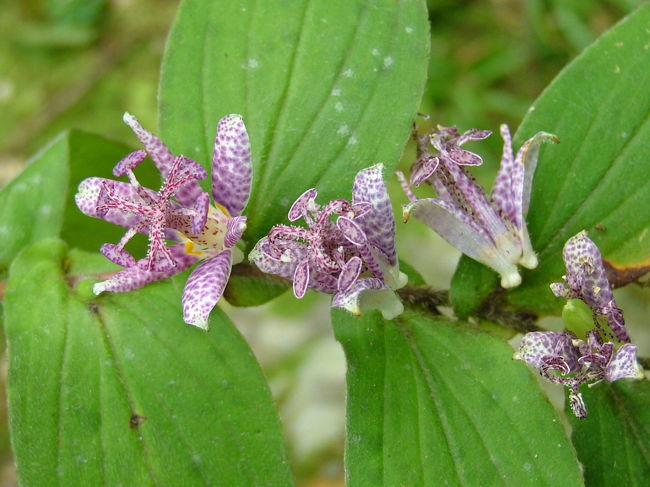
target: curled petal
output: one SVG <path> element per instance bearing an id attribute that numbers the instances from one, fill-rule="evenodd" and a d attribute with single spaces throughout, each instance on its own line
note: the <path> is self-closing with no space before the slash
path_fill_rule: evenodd
<path id="1" fill-rule="evenodd" d="M 439 164 L 439 159 L 440 158 L 428 155 L 424 155 L 414 164 L 411 171 L 410 184 L 414 186 L 419 186 L 433 175 Z"/>
<path id="2" fill-rule="evenodd" d="M 380 250 L 391 265 L 397 265 L 397 257 L 395 249 L 395 222 L 391 204 L 386 187 L 383 180 L 383 164 L 377 164 L 359 172 L 355 178 L 352 195 L 352 203 L 367 202 L 372 204 L 373 210 L 359 217 L 355 218 L 355 222 L 362 228 L 368 240 L 372 245 Z"/>
<path id="3" fill-rule="evenodd" d="M 572 333 L 564 332 L 545 331 L 547 332 L 534 332 L 528 333 L 523 337 L 518 351 L 514 356 L 515 359 L 523 360 L 529 365 L 540 370 L 547 364 L 549 359 L 554 358 L 561 358 L 567 367 L 566 373 L 572 372 L 576 368 L 580 355 L 578 349 L 572 344 L 576 337 Z"/>
<path id="4" fill-rule="evenodd" d="M 295 200 L 289 211 L 288 216 L 289 221 L 295 221 L 304 216 L 307 212 L 310 202 L 314 200 L 317 195 L 317 191 L 314 187 L 306 191 Z"/>
<path id="5" fill-rule="evenodd" d="M 302 242 L 292 241 L 287 241 L 283 242 L 281 247 L 271 243 L 267 236 L 258 242 L 248 256 L 249 260 L 255 264 L 258 268 L 264 272 L 277 275 L 288 279 L 292 279 L 294 275 L 296 267 L 299 263 L 310 259 L 311 253 L 309 245 Z M 326 273 L 313 268 L 310 271 L 308 287 L 329 294 L 334 294 L 338 291 L 337 284 L 337 279 Z M 280 247 L 283 252 L 279 252 Z"/>
<path id="6" fill-rule="evenodd" d="M 192 219 L 191 230 L 192 228 L 192 234 L 197 235 L 201 233 L 206 224 L 208 215 L 208 210 L 210 202 L 208 193 L 202 192 L 196 200 L 194 208 L 195 214 Z"/>
<path id="7" fill-rule="evenodd" d="M 348 291 L 336 293 L 332 303 L 332 307 L 342 308 L 356 315 L 360 315 L 363 309 L 376 309 L 380 311 L 385 319 L 392 319 L 402 313 L 404 308 L 399 298 L 392 290 L 387 288 L 381 280 L 373 278 L 362 278 L 357 280 Z"/>
<path id="8" fill-rule="evenodd" d="M 354 256 L 347 261 L 341 270 L 338 279 L 338 288 L 339 292 L 345 292 L 349 290 L 357 279 L 361 271 L 363 262 L 360 257 Z"/>
<path id="9" fill-rule="evenodd" d="M 251 154 L 249 138 L 241 115 L 232 114 L 224 117 L 218 123 L 212 162 L 212 192 L 215 201 L 224 207 L 234 216 L 241 214 L 249 199 L 252 176 Z"/>
<path id="10" fill-rule="evenodd" d="M 199 259 L 195 256 L 185 253 L 185 244 L 178 244 L 168 248 L 175 262 L 175 266 L 164 272 L 160 272 L 148 271 L 145 269 L 147 258 L 141 260 L 135 265 L 118 272 L 109 279 L 94 285 L 93 292 L 97 295 L 105 291 L 116 292 L 125 292 L 138 289 L 150 283 L 170 277 L 188 268 Z"/>
<path id="11" fill-rule="evenodd" d="M 194 270 L 188 279 L 184 289 L 182 298 L 184 319 L 186 323 L 196 326 L 204 330 L 208 330 L 208 319 L 210 313 L 220 298 L 227 283 L 231 270 L 231 250 L 224 250 L 219 254 L 200 263 Z"/>
<path id="12" fill-rule="evenodd" d="M 234 247 L 241 238 L 246 228 L 247 217 L 243 216 L 237 216 L 228 220 L 227 225 L 226 234 L 224 238 L 224 245 L 226 248 L 230 248 Z"/>
<path id="13" fill-rule="evenodd" d="M 366 235 L 359 225 L 352 220 L 346 217 L 342 216 L 338 218 L 336 223 L 339 230 L 341 231 L 345 238 L 355 245 L 361 246 L 365 244 L 367 240 Z"/>
<path id="14" fill-rule="evenodd" d="M 358 218 L 368 213 L 373 210 L 372 204 L 371 204 L 367 202 L 358 202 L 352 205 L 352 211 L 353 213 L 355 218 Z"/>
<path id="15" fill-rule="evenodd" d="M 549 142 L 559 143 L 559 139 L 553 134 L 545 132 L 538 132 L 524 143 L 518 152 L 515 160 L 524 167 L 524 179 L 522 197 L 522 211 L 524 216 L 527 214 L 529 206 L 531 193 L 532 183 L 538 160 L 540 147 L 543 142 Z"/>
<path id="16" fill-rule="evenodd" d="M 294 296 L 299 299 L 303 298 L 306 292 L 309 282 L 310 272 L 309 261 L 303 261 L 296 266 L 293 276 L 293 288 Z"/>
<path id="17" fill-rule="evenodd" d="M 457 138 L 456 143 L 459 147 L 469 141 L 478 141 L 483 140 L 490 136 L 492 132 L 488 130 L 480 130 L 475 128 L 469 130 L 465 132 Z"/>
<path id="18" fill-rule="evenodd" d="M 114 244 L 106 243 L 101 246 L 100 251 L 107 259 L 123 267 L 128 267 L 135 266 L 136 262 L 133 256 L 129 252 L 122 248 L 121 248 Z"/>
<path id="19" fill-rule="evenodd" d="M 131 171 L 145 159 L 147 154 L 144 150 L 138 150 L 131 153 L 126 156 L 121 160 L 118 163 L 113 169 L 113 173 L 117 178 L 124 175 Z"/>
<path id="20" fill-rule="evenodd" d="M 577 418 L 582 419 L 586 417 L 588 412 L 585 404 L 581 394 L 577 391 L 577 387 L 576 389 L 572 389 L 569 393 L 569 403 L 573 413 Z"/>
<path id="21" fill-rule="evenodd" d="M 446 156 L 450 159 L 456 164 L 461 165 L 474 166 L 478 166 L 482 164 L 482 158 L 476 154 L 466 150 L 457 148 L 453 148 L 446 153 Z"/>

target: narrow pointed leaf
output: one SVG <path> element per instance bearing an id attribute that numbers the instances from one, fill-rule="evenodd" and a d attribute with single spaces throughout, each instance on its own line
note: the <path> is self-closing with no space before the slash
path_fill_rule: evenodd
<path id="1" fill-rule="evenodd" d="M 462 323 L 455 323 L 410 312 L 390 321 L 383 320 L 377 312 L 368 312 L 358 319 L 344 312 L 335 311 L 332 315 L 336 336 L 344 348 L 348 364 L 346 466 L 348 487 L 388 485 L 429 486 L 446 485 L 453 486 L 500 485 L 535 486 L 581 486 L 582 482 L 574 451 L 557 416 L 524 364 L 512 361 L 512 349 L 495 337 Z"/>
<path id="2" fill-rule="evenodd" d="M 112 267 L 102 256 L 68 251 L 64 243 L 50 239 L 25 250 L 12 264 L 6 295 L 5 322 L 9 347 L 9 419 L 18 474 L 22 486 L 67 485 L 111 486 L 188 485 L 292 485 L 280 434 L 278 420 L 267 385 L 247 345 L 225 315 L 217 309 L 212 313 L 211 332 L 207 333 L 182 323 L 179 281 L 157 283 L 131 293 L 90 297 L 90 283 L 79 278 Z"/>
<path id="3" fill-rule="evenodd" d="M 249 217 L 246 238 L 250 247 L 274 224 L 285 220 L 291 202 L 307 188 L 316 187 L 323 200 L 350 196 L 350 187 L 356 171 L 382 161 L 389 172 L 399 160 L 422 94 L 426 74 L 429 39 L 426 6 L 424 0 L 379 0 L 368 3 L 362 0 L 299 0 L 291 2 L 272 0 L 262 2 L 185 0 L 181 5 L 168 42 L 162 70 L 159 111 L 161 135 L 176 153 L 182 153 L 206 165 L 210 159 L 217 120 L 227 113 L 242 113 L 251 139 L 253 163 L 253 192 L 245 213 Z"/>

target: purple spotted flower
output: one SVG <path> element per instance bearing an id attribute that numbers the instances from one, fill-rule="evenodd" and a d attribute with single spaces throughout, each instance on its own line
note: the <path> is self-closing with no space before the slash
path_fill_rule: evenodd
<path id="1" fill-rule="evenodd" d="M 359 172 L 355 178 L 351 202 L 341 199 L 334 200 L 323 206 L 316 203 L 317 189 L 309 189 L 296 200 L 288 212 L 289 221 L 305 220 L 307 228 L 288 225 L 278 225 L 272 228 L 268 235 L 258 242 L 248 258 L 263 271 L 293 280 L 293 293 L 298 298 L 302 298 L 309 287 L 334 296 L 332 306 L 346 309 L 354 314 L 360 314 L 362 309 L 379 309 L 388 320 L 403 312 L 403 305 L 393 290 L 403 286 L 406 282 L 406 276 L 400 273 L 394 244 L 395 232 L 395 223 L 390 202 L 382 176 L 383 165 L 379 164 Z"/>
<path id="2" fill-rule="evenodd" d="M 397 174 L 410 203 L 404 205 L 403 213 L 405 222 L 412 215 L 429 226 L 451 244 L 472 258 L 492 268 L 501 275 L 501 285 L 506 288 L 520 285 L 521 279 L 517 265 L 532 268 L 537 267 L 537 257 L 532 248 L 525 221 L 529 203 L 531 186 L 541 143 L 548 140 L 557 140 L 553 135 L 543 132 L 538 133 L 524 143 L 515 157 L 513 153 L 510 133 L 507 125 L 501 125 L 501 134 L 504 140 L 504 149 L 500 167 L 490 198 L 462 166 L 477 166 L 483 162 L 479 155 L 460 148 L 465 142 L 483 140 L 490 135 L 489 131 L 473 129 L 461 134 L 453 127 L 438 127 L 437 131 L 421 139 L 419 146 L 420 157 L 413 165 L 409 184 L 401 173 Z M 418 186 L 425 181 L 435 188 L 438 198 L 418 199 L 412 192 L 410 185 Z"/>
<path id="3" fill-rule="evenodd" d="M 643 374 L 636 361 L 636 346 L 631 344 L 626 331 L 622 311 L 617 307 L 609 284 L 598 248 L 587 236 L 584 231 L 566 241 L 563 254 L 567 272 L 564 279 L 568 287 L 556 282 L 550 286 L 556 295 L 570 299 L 582 299 L 593 311 L 595 328 L 587 332 L 586 340 L 580 339 L 570 331 L 556 332 L 550 331 L 529 333 L 524 336 L 515 358 L 523 360 L 531 366 L 539 370 L 541 375 L 550 381 L 564 385 L 569 389 L 569 399 L 572 410 L 577 417 L 584 418 L 588 412 L 578 388 L 584 383 L 612 382 L 622 378 L 642 378 Z M 613 341 L 603 341 L 603 336 L 624 342 L 618 349 Z"/>
<path id="4" fill-rule="evenodd" d="M 210 312 L 222 294 L 230 274 L 232 264 L 243 259 L 242 253 L 236 246 L 246 227 L 246 216 L 240 216 L 249 198 L 252 173 L 249 140 L 241 115 L 229 115 L 220 120 L 215 140 L 212 164 L 212 192 L 215 204 L 211 206 L 209 195 L 200 188 L 198 181 L 206 177 L 206 171 L 197 163 L 183 156 L 174 156 L 162 141 L 142 127 L 134 117 L 127 113 L 123 119 L 132 129 L 145 148 L 129 154 L 116 165 L 113 172 L 116 177 L 127 175 L 129 183 L 91 177 L 82 182 L 75 197 L 78 207 L 87 215 L 105 220 L 127 228 L 125 235 L 117 244 L 108 243 L 101 246 L 101 252 L 110 260 L 125 268 L 94 287 L 95 295 L 105 291 L 126 292 L 181 272 L 200 260 L 202 261 L 191 274 L 186 284 L 182 298 L 184 318 L 187 323 L 206 329 Z M 158 192 L 142 187 L 133 173 L 134 168 L 144 160 L 148 154 L 162 175 L 163 184 Z M 124 247 L 136 233 L 149 234 L 149 247 L 146 257 L 137 261 Z M 166 241 L 176 242 L 167 246 Z"/>

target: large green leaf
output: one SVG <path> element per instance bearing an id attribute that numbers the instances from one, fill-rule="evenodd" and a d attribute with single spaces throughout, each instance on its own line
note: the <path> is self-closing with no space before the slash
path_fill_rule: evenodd
<path id="1" fill-rule="evenodd" d="M 605 259 L 621 270 L 630 272 L 650 265 L 650 160 L 647 153 L 650 142 L 650 91 L 645 88 L 650 82 L 650 4 L 646 4 L 601 37 L 565 68 L 534 103 L 519 129 L 515 139 L 519 143 L 541 130 L 554 133 L 560 138 L 560 144 L 543 147 L 534 180 L 528 223 L 531 238 L 540 260 L 538 268 L 531 271 L 524 270 L 522 285 L 509 293 L 509 299 L 515 306 L 543 313 L 559 312 L 564 302 L 554 297 L 547 285 L 559 281 L 564 271 L 561 252 L 567 239 L 584 229 L 600 248 Z M 490 274 L 474 272 L 468 279 L 484 282 L 495 279 Z M 466 270 L 477 266 L 465 265 Z"/>
<path id="2" fill-rule="evenodd" d="M 0 272 L 7 269 L 12 260 L 25 246 L 50 237 L 60 236 L 74 246 L 88 250 L 97 250 L 102 243 L 118 240 L 125 231 L 119 227 L 83 215 L 74 204 L 74 194 L 78 185 L 83 179 L 93 176 L 112 178 L 112 167 L 131 150 L 126 146 L 99 136 L 78 131 L 70 131 L 61 135 L 40 153 L 33 158 L 22 173 L 0 191 L 0 235 L 3 243 L 0 247 Z M 143 164 L 143 168 L 138 170 L 138 175 L 143 185 L 158 188 L 159 179 L 152 167 Z M 130 248 L 138 249 L 135 241 Z M 139 247 L 143 249 L 144 238 Z"/>
<path id="3" fill-rule="evenodd" d="M 349 487 L 386 485 L 431 486 L 447 485 L 470 486 L 577 486 L 582 484 L 576 457 L 556 414 L 523 363 L 512 361 L 512 349 L 495 337 L 462 324 L 409 312 L 392 321 L 383 320 L 377 312 L 369 312 L 360 318 L 341 312 L 333 312 L 333 319 L 336 337 L 344 347 L 348 365 L 346 467 Z"/>
<path id="4" fill-rule="evenodd" d="M 19 477 L 23 486 L 67 485 L 71 486 L 128 485 L 265 485 L 288 486 L 292 482 L 280 434 L 278 420 L 266 382 L 246 343 L 222 312 L 214 310 L 209 334 L 183 324 L 180 306 L 180 286 L 174 281 L 154 284 L 132 293 L 91 297 L 88 280 L 79 282 L 79 276 L 105 270 L 109 266 L 103 256 L 74 252 L 67 256 L 65 244 L 57 240 L 48 240 L 24 250 L 12 264 L 6 296 L 5 321 L 9 349 L 9 377 L 8 386 L 10 425 Z"/>
<path id="5" fill-rule="evenodd" d="M 587 418 L 580 420 L 576 418 L 568 411 L 573 429 L 573 441 L 580 460 L 583 464 L 586 485 L 590 487 L 600 487 L 619 486 L 640 487 L 646 485 L 650 477 L 650 405 L 650 381 L 619 381 L 612 384 L 601 384 L 592 388 L 586 388 L 582 391 L 588 410 Z"/>
<path id="6" fill-rule="evenodd" d="M 284 220 L 291 204 L 297 196 L 310 187 L 318 187 L 322 200 L 350 196 L 353 176 L 360 169 L 381 161 L 391 170 L 400 157 L 422 94 L 426 75 L 429 40 L 425 0 L 268 0 L 264 2 L 183 0 L 169 39 L 163 64 L 160 91 L 160 130 L 164 139 L 176 153 L 182 153 L 207 166 L 210 160 L 216 124 L 219 118 L 230 112 L 242 113 L 251 137 L 254 167 L 253 193 L 247 209 L 249 244 L 253 244 L 274 224 Z"/>

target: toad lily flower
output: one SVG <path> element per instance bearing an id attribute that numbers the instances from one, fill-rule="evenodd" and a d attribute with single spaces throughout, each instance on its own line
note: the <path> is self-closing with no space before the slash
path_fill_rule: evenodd
<path id="1" fill-rule="evenodd" d="M 603 380 L 610 382 L 623 378 L 642 378 L 643 374 L 636 361 L 636 346 L 632 344 L 626 331 L 622 311 L 617 307 L 609 284 L 598 247 L 582 232 L 567 241 L 563 253 L 567 274 L 564 278 L 568 288 L 560 283 L 553 283 L 551 287 L 556 296 L 582 300 L 592 309 L 595 328 L 587 332 L 585 341 L 569 331 L 557 332 L 552 331 L 528 333 L 523 338 L 519 349 L 513 358 L 523 360 L 531 366 L 539 370 L 541 375 L 550 381 L 564 385 L 569 388 L 569 399 L 572 410 L 577 417 L 584 418 L 588 412 L 578 388 L 583 384 L 593 385 Z M 603 342 L 601 334 L 624 343 L 618 348 L 613 341 Z"/>
<path id="2" fill-rule="evenodd" d="M 382 178 L 383 165 L 379 164 L 359 172 L 355 179 L 351 202 L 341 199 L 334 200 L 322 207 L 315 202 L 317 189 L 309 189 L 296 200 L 289 211 L 288 217 L 291 222 L 303 218 L 309 228 L 286 225 L 278 225 L 272 228 L 268 235 L 258 242 L 249 257 L 262 271 L 292 279 L 294 295 L 299 299 L 303 297 L 308 287 L 334 295 L 332 306 L 346 309 L 355 314 L 360 314 L 362 309 L 379 309 L 386 319 L 391 319 L 403 312 L 403 305 L 393 290 L 406 284 L 406 276 L 399 271 L 394 243 L 395 233 L 395 223 L 388 194 Z"/>
<path id="3" fill-rule="evenodd" d="M 241 215 L 249 197 L 252 174 L 249 139 L 240 115 L 227 115 L 218 124 L 212 163 L 212 189 L 215 205 L 210 204 L 209 195 L 201 189 L 197 181 L 206 178 L 206 171 L 197 163 L 183 156 L 174 156 L 162 141 L 142 127 L 135 117 L 127 113 L 123 119 L 132 129 L 145 148 L 129 154 L 115 166 L 113 173 L 116 177 L 127 175 L 129 183 L 100 178 L 90 178 L 82 181 L 75 197 L 77 205 L 84 214 L 127 227 L 125 235 L 117 244 L 105 243 L 100 250 L 109 260 L 125 268 L 106 281 L 94 284 L 95 295 L 105 291 L 126 292 L 181 272 L 199 260 L 203 260 L 191 274 L 186 284 L 182 298 L 184 319 L 188 323 L 207 330 L 208 315 L 222 294 L 230 274 L 232 264 L 243 259 L 242 251 L 235 247 L 246 227 L 246 217 Z M 132 171 L 149 155 L 162 176 L 163 184 L 158 192 L 142 187 Z M 146 257 L 138 261 L 123 247 L 137 233 L 149 234 L 149 247 Z M 166 246 L 167 240 L 177 243 Z"/>
<path id="4" fill-rule="evenodd" d="M 476 166 L 482 163 L 481 157 L 459 147 L 467 142 L 481 140 L 489 136 L 491 132 L 473 129 L 462 134 L 454 127 L 439 127 L 437 131 L 420 140 L 420 156 L 412 168 L 409 184 L 401 173 L 397 175 L 410 202 L 402 207 L 405 222 L 412 215 L 429 226 L 451 244 L 472 258 L 492 268 L 500 274 L 502 286 L 506 288 L 518 286 L 521 280 L 516 264 L 529 268 L 537 267 L 537 257 L 532 248 L 525 221 L 530 199 L 531 184 L 536 166 L 541 143 L 548 140 L 557 141 L 556 136 L 541 131 L 524 143 L 515 157 L 513 153 L 510 132 L 505 124 L 501 128 L 504 145 L 502 160 L 493 189 L 491 199 L 486 193 L 465 170 L 462 166 Z M 418 199 L 411 190 L 410 185 L 418 186 L 426 181 L 435 188 L 439 198 Z"/>

